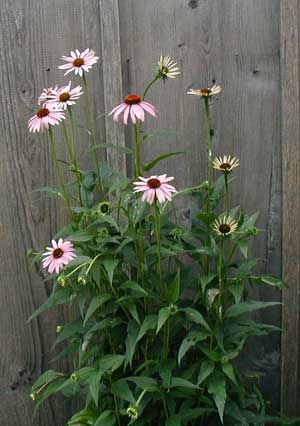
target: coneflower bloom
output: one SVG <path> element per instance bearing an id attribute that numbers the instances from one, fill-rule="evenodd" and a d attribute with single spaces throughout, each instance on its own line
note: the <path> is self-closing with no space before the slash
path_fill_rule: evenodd
<path id="1" fill-rule="evenodd" d="M 49 97 L 52 93 L 52 92 L 57 90 L 58 89 L 58 85 L 57 84 L 54 88 L 50 87 L 51 88 L 44 88 L 38 99 L 38 103 L 39 105 L 47 103 L 48 100 L 49 102 Z"/>
<path id="2" fill-rule="evenodd" d="M 151 206 L 156 199 L 160 204 L 167 200 L 170 201 L 172 200 L 172 194 L 177 192 L 175 188 L 167 182 L 173 181 L 174 177 L 169 177 L 165 174 L 158 176 L 150 176 L 149 178 L 139 177 L 140 181 L 134 182 L 134 191 L 135 193 L 139 192 L 143 192 L 142 201 L 148 202 Z"/>
<path id="3" fill-rule="evenodd" d="M 44 258 L 42 262 L 43 267 L 48 270 L 49 273 L 53 273 L 54 271 L 58 274 L 59 270 L 69 263 L 77 257 L 74 247 L 72 243 L 68 241 L 63 241 L 63 239 L 59 239 L 58 242 L 52 240 L 52 247 L 47 247 L 47 251 L 43 254 Z"/>
<path id="4" fill-rule="evenodd" d="M 53 89 L 49 95 L 48 96 L 48 102 L 51 102 L 57 108 L 66 110 L 68 106 L 70 106 L 74 105 L 76 100 L 78 100 L 83 93 L 82 91 L 82 87 L 80 86 L 74 87 L 76 88 L 71 89 L 71 81 L 69 81 L 69 84 L 60 88 Z"/>
<path id="5" fill-rule="evenodd" d="M 67 63 L 62 65 L 57 68 L 67 70 L 64 75 L 74 71 L 75 75 L 80 75 L 78 76 L 83 77 L 84 72 L 88 72 L 92 67 L 99 59 L 99 57 L 95 56 L 95 51 L 91 49 L 87 49 L 81 52 L 77 48 L 75 51 L 71 51 L 69 56 L 62 56 L 62 60 L 66 61 Z"/>
<path id="6" fill-rule="evenodd" d="M 201 97 L 210 97 L 218 94 L 222 91 L 222 87 L 217 85 L 215 85 L 210 88 L 196 89 L 191 89 L 186 93 L 189 94 L 195 95 Z"/>
<path id="7" fill-rule="evenodd" d="M 212 160 L 213 168 L 214 168 L 224 173 L 228 173 L 232 171 L 232 169 L 233 169 L 239 166 L 239 160 L 238 158 L 225 155 L 226 156 L 220 157 L 215 157 L 213 161 Z"/>
<path id="8" fill-rule="evenodd" d="M 164 80 L 168 78 L 176 78 L 176 76 L 180 74 L 180 69 L 176 65 L 178 64 L 174 62 L 170 56 L 164 56 L 160 55 L 160 59 L 158 62 L 159 69 L 158 70 L 158 77 L 162 78 Z"/>
<path id="9" fill-rule="evenodd" d="M 213 224 L 214 231 L 219 235 L 224 237 L 229 235 L 235 232 L 238 226 L 238 224 L 234 219 L 227 215 L 222 217 L 215 220 Z"/>
<path id="10" fill-rule="evenodd" d="M 34 133 L 37 132 L 41 132 L 45 130 L 48 130 L 50 125 L 55 125 L 59 124 L 62 120 L 66 118 L 64 112 L 56 108 L 50 104 L 46 104 L 43 108 L 39 109 L 35 115 L 29 119 L 28 123 L 29 131 Z"/>
<path id="11" fill-rule="evenodd" d="M 144 122 L 145 118 L 145 111 L 154 117 L 156 117 L 156 112 L 155 107 L 151 104 L 147 102 L 142 100 L 141 96 L 134 94 L 130 94 L 125 97 L 123 102 L 115 107 L 108 115 L 114 114 L 113 117 L 114 121 L 118 121 L 120 114 L 124 112 L 123 120 L 125 125 L 127 124 L 129 115 L 134 125 L 138 119 Z"/>

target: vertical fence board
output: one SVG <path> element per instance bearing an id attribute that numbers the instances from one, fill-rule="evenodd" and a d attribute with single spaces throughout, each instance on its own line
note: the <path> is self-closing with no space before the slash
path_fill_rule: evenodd
<path id="1" fill-rule="evenodd" d="M 42 200 L 40 195 L 32 191 L 42 186 L 56 184 L 46 136 L 28 134 L 27 119 L 35 112 L 37 97 L 44 86 L 67 83 L 73 76 L 64 77 L 57 67 L 61 62 L 60 57 L 75 48 L 83 49 L 89 47 L 100 50 L 101 43 L 98 0 L 51 0 L 2 0 L 0 14 L 0 106 L 1 110 L 0 129 L 1 136 L 0 151 L 0 177 L 2 184 L 0 188 L 1 205 L 0 216 L 0 313 L 0 371 L 1 383 L 0 424 L 4 426 L 56 426 L 65 424 L 71 409 L 65 399 L 60 397 L 45 403 L 34 419 L 33 404 L 29 397 L 31 383 L 47 368 L 66 368 L 65 364 L 48 364 L 54 354 L 50 353 L 50 348 L 55 338 L 55 328 L 58 323 L 64 324 L 63 312 L 50 312 L 26 325 L 26 321 L 36 307 L 43 303 L 51 290 L 51 286 L 41 282 L 44 277 L 29 269 L 26 253 L 28 248 L 41 249 L 65 222 L 65 213 L 61 203 Z M 88 76 L 91 90 L 95 93 L 103 93 L 101 72 L 93 69 Z M 101 96 L 95 97 L 94 109 L 98 115 L 103 113 L 103 100 Z M 60 129 L 56 129 L 59 157 L 62 158 Z M 97 135 L 103 132 L 103 121 L 97 120 Z M 84 118 L 84 106 L 79 114 Z M 81 83 L 79 79 L 73 79 L 77 84 Z M 82 130 L 82 136 L 86 136 L 86 132 Z"/>
<path id="2" fill-rule="evenodd" d="M 260 210 L 258 225 L 262 230 L 251 249 L 251 253 L 260 259 L 258 270 L 281 274 L 281 174 L 280 127 L 279 20 L 280 0 L 226 0 L 222 1 L 216 0 L 167 0 L 163 1 L 131 0 L 126 2 L 120 1 L 122 62 L 124 70 L 123 78 L 127 91 L 141 93 L 147 82 L 153 75 L 160 53 L 173 56 L 183 71 L 178 78 L 157 84 L 147 97 L 158 109 L 158 120 L 147 117 L 145 128 L 152 131 L 158 128 L 176 129 L 177 136 L 149 140 L 143 144 L 143 155 L 146 162 L 159 155 L 171 151 L 186 151 L 185 155 L 168 159 L 155 168 L 157 172 L 175 176 L 177 187 L 192 186 L 205 179 L 207 162 L 203 106 L 202 100 L 185 94 L 190 87 L 199 88 L 216 83 L 222 85 L 225 91 L 212 101 L 213 142 L 215 155 L 230 154 L 238 156 L 241 161 L 240 167 L 234 173 L 234 181 L 232 185 L 232 202 L 250 213 Z M 262 373 L 261 383 L 266 397 L 272 399 L 274 409 L 279 408 L 280 377 L 280 336 L 275 334 L 247 347 L 243 368 Z M 256 319 L 280 326 L 280 307 L 255 314 Z M 280 300 L 279 292 L 256 288 L 252 298 L 266 300 Z M 182 216 L 188 209 L 188 201 L 182 199 Z M 127 132 L 127 144 L 131 143 L 130 136 Z"/>
<path id="3" fill-rule="evenodd" d="M 281 408 L 283 413 L 287 415 L 300 415 L 299 396 L 300 377 L 299 372 L 299 335 L 300 331 L 299 327 L 300 303 L 299 295 L 300 287 L 300 243 L 299 239 L 300 227 L 299 218 L 300 196 L 299 190 L 300 186 L 299 169 L 300 160 L 299 139 L 299 54 L 299 0 L 281 0 L 281 67 L 282 101 L 282 144 L 283 200 L 283 240 L 282 253 L 283 277 L 288 286 L 283 290 L 282 299 L 283 303 L 282 314 L 282 358 L 281 391 L 282 399 Z"/>
<path id="4" fill-rule="evenodd" d="M 118 0 L 113 0 L 109 1 L 104 0 L 100 0 L 100 20 L 102 39 L 103 80 L 104 84 L 104 97 L 106 116 L 105 122 L 106 130 L 106 143 L 115 145 L 118 147 L 125 147 L 125 143 L 124 130 L 123 126 L 116 126 L 112 119 L 107 114 L 111 109 L 121 101 L 122 97 L 122 84 L 121 61 L 120 43 L 119 20 Z M 108 149 L 108 159 L 113 169 L 121 173 L 125 174 L 126 168 L 125 157 L 124 153 L 112 149 Z"/>

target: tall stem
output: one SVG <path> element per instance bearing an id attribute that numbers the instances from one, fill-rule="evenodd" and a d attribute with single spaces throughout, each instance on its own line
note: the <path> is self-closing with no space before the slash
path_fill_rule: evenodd
<path id="1" fill-rule="evenodd" d="M 71 134 L 71 141 L 72 161 L 73 165 L 74 163 L 76 178 L 78 189 L 78 193 L 80 205 L 83 206 L 83 204 L 81 194 L 81 185 L 80 178 L 78 172 L 78 167 L 76 153 L 76 138 L 75 125 L 73 113 L 71 107 L 68 107 L 68 109 L 70 117 L 70 121 L 71 125 L 70 124 Z"/>
<path id="2" fill-rule="evenodd" d="M 135 149 L 134 168 L 134 172 L 135 178 L 136 178 L 141 175 L 140 162 L 140 139 L 139 128 L 139 124 L 134 124 L 134 141 Z"/>
<path id="3" fill-rule="evenodd" d="M 65 187 L 61 170 L 58 160 L 54 141 L 53 133 L 51 127 L 49 127 L 49 135 L 51 151 L 54 164 L 57 176 L 61 189 L 64 198 L 69 212 L 71 217 L 72 217 L 72 213 L 70 203 Z"/>
<path id="4" fill-rule="evenodd" d="M 207 207 L 207 212 L 209 212 L 210 208 L 210 198 L 212 179 L 212 149 L 211 128 L 211 122 L 209 106 L 209 99 L 208 97 L 204 97 L 205 109 L 205 120 L 207 135 L 207 139 L 208 161 L 208 190 Z"/>
<path id="5" fill-rule="evenodd" d="M 224 174 L 225 184 L 225 203 L 226 215 L 229 216 L 230 206 L 230 197 L 228 183 L 228 173 L 225 172 Z"/>
<path id="6" fill-rule="evenodd" d="M 160 287 L 161 295 L 164 296 L 165 290 L 163 287 L 162 272 L 161 250 L 161 237 L 160 232 L 161 228 L 160 215 L 159 208 L 157 204 L 157 202 L 155 199 L 155 218 L 157 247 L 158 266 L 158 270 L 160 283 Z"/>
<path id="7" fill-rule="evenodd" d="M 145 91 L 144 91 L 142 99 L 146 99 L 145 98 L 148 92 L 151 87 L 159 78 L 159 76 L 157 76 L 152 80 L 150 81 L 146 87 Z"/>
<path id="8" fill-rule="evenodd" d="M 93 128 L 93 117 L 91 109 L 91 103 L 89 94 L 87 81 L 84 73 L 83 76 L 83 80 L 85 92 L 86 106 L 87 118 L 89 135 L 90 137 L 91 146 L 94 147 L 95 145 L 95 138 Z M 99 165 L 96 150 L 93 150 L 93 157 L 95 164 L 96 171 L 98 180 L 99 191 L 103 194 L 103 188 L 99 170 Z"/>
<path id="9" fill-rule="evenodd" d="M 223 296 L 224 287 L 223 289 L 222 267 L 223 255 L 223 246 L 224 242 L 222 238 L 220 245 L 219 255 L 218 262 L 218 272 L 219 290 L 219 314 L 221 313 L 222 316 L 223 301 L 224 297 Z"/>

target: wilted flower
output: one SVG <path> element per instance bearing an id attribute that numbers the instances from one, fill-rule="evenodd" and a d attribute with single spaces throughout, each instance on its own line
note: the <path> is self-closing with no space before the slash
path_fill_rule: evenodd
<path id="1" fill-rule="evenodd" d="M 108 115 L 113 115 L 114 121 L 118 121 L 120 114 L 124 112 L 123 120 L 126 125 L 128 121 L 129 114 L 132 121 L 135 124 L 138 119 L 144 122 L 145 118 L 145 111 L 154 117 L 156 117 L 156 112 L 155 107 L 151 104 L 147 102 L 142 100 L 141 96 L 134 94 L 130 94 L 125 97 L 123 102 L 115 107 Z"/>
<path id="2" fill-rule="evenodd" d="M 214 229 L 217 234 L 221 236 L 227 236 L 233 233 L 237 229 L 238 225 L 238 224 L 234 219 L 229 216 L 225 216 L 223 217 L 215 220 L 213 226 Z"/>
<path id="3" fill-rule="evenodd" d="M 210 97 L 218 94 L 222 91 L 222 87 L 217 85 L 215 85 L 210 88 L 196 89 L 191 89 L 186 93 L 189 94 L 195 95 L 201 97 Z"/>
<path id="4" fill-rule="evenodd" d="M 160 204 L 167 200 L 170 201 L 172 200 L 172 194 L 177 192 L 173 186 L 167 183 L 171 181 L 175 178 L 173 177 L 169 177 L 165 174 L 158 176 L 150 176 L 150 178 L 139 177 L 140 181 L 134 182 L 134 192 L 143 192 L 142 201 L 145 201 L 152 205 L 156 198 Z"/>
<path id="5" fill-rule="evenodd" d="M 68 63 L 57 67 L 60 69 L 67 70 L 64 75 L 66 75 L 74 70 L 75 75 L 80 75 L 78 76 L 83 77 L 84 72 L 88 72 L 92 67 L 98 61 L 99 57 L 95 56 L 95 51 L 91 49 L 87 49 L 81 52 L 77 49 L 75 51 L 71 51 L 70 54 L 72 56 L 62 56 L 62 60 L 66 61 Z"/>
<path id="6" fill-rule="evenodd" d="M 215 301 L 214 300 L 219 293 L 219 290 L 216 288 L 213 288 L 209 289 L 207 294 L 209 303 L 211 304 Z"/>
<path id="7" fill-rule="evenodd" d="M 158 70 L 158 77 L 163 79 L 164 80 L 168 78 L 176 78 L 176 76 L 180 74 L 180 68 L 176 66 L 177 64 L 172 60 L 170 56 L 164 56 L 160 55 L 160 59 L 158 62 L 159 69 Z"/>
<path id="8" fill-rule="evenodd" d="M 48 100 L 49 102 L 49 97 L 53 91 L 57 90 L 58 89 L 58 85 L 57 84 L 54 88 L 50 87 L 51 88 L 44 88 L 38 99 L 38 104 L 40 105 L 46 103 Z"/>
<path id="9" fill-rule="evenodd" d="M 212 160 L 213 168 L 214 168 L 224 173 L 228 173 L 232 171 L 232 169 L 238 167 L 239 165 L 239 160 L 238 158 L 225 155 L 226 156 L 220 157 L 215 157 L 213 161 Z"/>
<path id="10" fill-rule="evenodd" d="M 34 133 L 37 132 L 41 132 L 45 130 L 48 130 L 50 125 L 56 125 L 60 123 L 64 118 L 65 120 L 65 115 L 63 111 L 59 110 L 52 105 L 48 105 L 40 109 L 34 116 L 29 119 L 28 123 L 29 131 Z"/>
<path id="11" fill-rule="evenodd" d="M 60 238 L 58 241 L 52 240 L 52 247 L 47 247 L 47 251 L 43 255 L 45 257 L 42 262 L 44 268 L 48 268 L 48 272 L 51 273 L 55 272 L 58 273 L 61 268 L 71 262 L 77 256 L 75 252 L 74 247 L 72 243 L 68 241 L 64 241 Z"/>
<path id="12" fill-rule="evenodd" d="M 63 328 L 63 326 L 61 325 L 57 325 L 56 329 L 56 333 L 58 334 L 62 332 Z"/>
<path id="13" fill-rule="evenodd" d="M 51 92 L 48 96 L 48 102 L 55 104 L 55 108 L 62 109 L 66 110 L 68 106 L 71 106 L 75 104 L 77 99 L 79 99 L 82 94 L 83 94 L 81 86 L 78 86 L 72 89 L 71 88 L 71 81 L 69 81 L 69 85 L 54 89 Z"/>
<path id="14" fill-rule="evenodd" d="M 138 417 L 138 411 L 137 407 L 131 406 L 129 406 L 126 411 L 127 415 L 131 418 L 133 419 L 137 419 Z"/>

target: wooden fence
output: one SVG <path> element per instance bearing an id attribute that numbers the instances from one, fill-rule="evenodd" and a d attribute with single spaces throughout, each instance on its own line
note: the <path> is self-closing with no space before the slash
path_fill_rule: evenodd
<path id="1" fill-rule="evenodd" d="M 205 177 L 205 150 L 202 111 L 197 100 L 185 95 L 189 88 L 210 85 L 216 82 L 224 87 L 224 93 L 213 105 L 214 148 L 216 153 L 232 153 L 240 158 L 241 164 L 234 183 L 234 202 L 250 212 L 260 210 L 259 227 L 263 230 L 252 249 L 261 260 L 261 270 L 283 275 L 288 285 L 283 294 L 283 309 L 275 308 L 257 315 L 264 321 L 283 326 L 282 342 L 279 335 L 263 338 L 247 349 L 244 367 L 262 374 L 261 384 L 267 398 L 271 399 L 274 409 L 281 407 L 285 414 L 300 415 L 300 319 L 299 315 L 300 263 L 300 224 L 299 63 L 299 0 L 16 0 L 2 0 L 0 12 L 0 183 L 0 272 L 0 426 L 62 426 L 73 408 L 60 398 L 46 403 L 33 420 L 33 405 L 29 398 L 30 384 L 47 367 L 63 368 L 62 363 L 50 364 L 50 349 L 55 337 L 55 327 L 67 318 L 68 312 L 54 311 L 28 324 L 26 320 L 35 308 L 45 300 L 52 287 L 41 283 L 42 277 L 29 269 L 26 251 L 28 247 L 43 247 L 64 221 L 61 204 L 41 199 L 35 189 L 54 182 L 48 144 L 40 136 L 28 134 L 27 120 L 36 107 L 36 99 L 42 88 L 62 81 L 62 73 L 57 69 L 62 55 L 75 48 L 93 47 L 103 60 L 89 75 L 94 101 L 97 140 L 130 145 L 130 133 L 121 126 L 115 126 L 106 114 L 128 91 L 140 92 L 151 75 L 160 54 L 169 54 L 177 60 L 182 70 L 181 77 L 154 89 L 150 98 L 159 109 L 159 119 L 150 126 L 177 130 L 176 136 L 146 145 L 142 154 L 148 159 L 171 150 L 185 150 L 186 154 L 181 160 L 167 159 L 164 170 L 176 176 L 177 187 L 196 184 Z M 280 300 L 280 294 L 262 289 L 254 295 L 263 300 Z M 109 157 L 114 166 L 124 170 L 126 166 L 124 156 Z"/>

